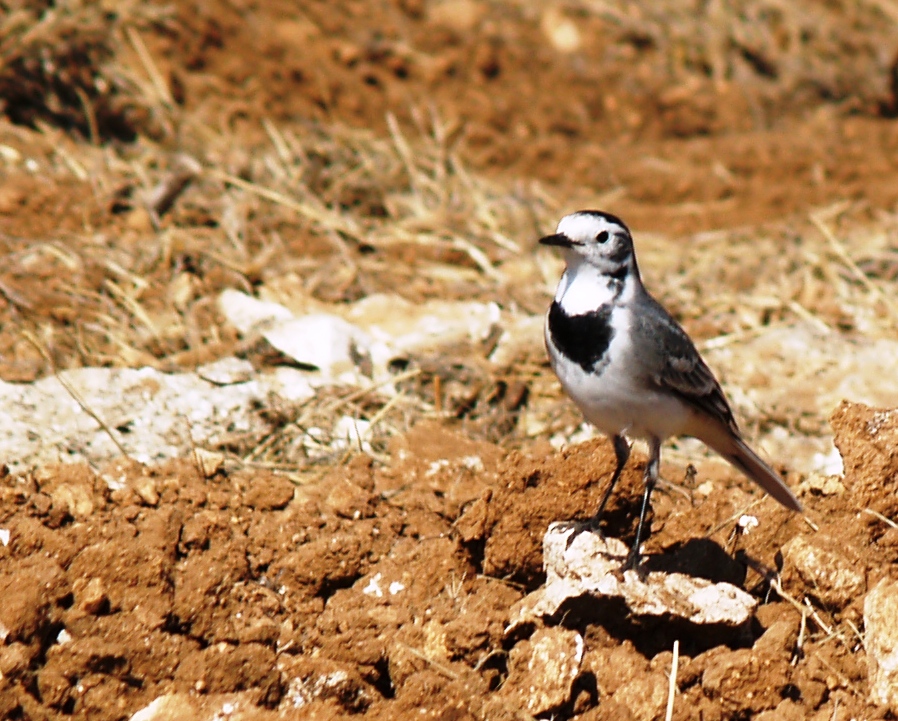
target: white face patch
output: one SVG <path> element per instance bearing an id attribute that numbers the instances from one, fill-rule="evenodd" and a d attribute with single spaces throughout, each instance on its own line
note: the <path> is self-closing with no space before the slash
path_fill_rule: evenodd
<path id="1" fill-rule="evenodd" d="M 576 242 L 587 243 L 595 242 L 596 237 L 604 231 L 612 235 L 629 232 L 623 226 L 600 215 L 578 212 L 563 217 L 557 227 L 557 233 L 565 235 Z"/>
<path id="2" fill-rule="evenodd" d="M 583 211 L 565 216 L 557 226 L 558 234 L 563 235 L 571 241 L 570 249 L 565 255 L 570 267 L 575 255 L 579 255 L 598 268 L 607 275 L 619 277 L 625 266 L 635 268 L 632 240 L 629 232 L 625 225 L 614 217 L 595 211 Z"/>

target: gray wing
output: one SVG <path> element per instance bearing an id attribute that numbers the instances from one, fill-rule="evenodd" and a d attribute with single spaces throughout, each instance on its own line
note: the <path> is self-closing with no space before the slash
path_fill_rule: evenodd
<path id="1" fill-rule="evenodd" d="M 708 423 L 696 423 L 699 438 L 760 486 L 786 508 L 802 513 L 802 505 L 779 475 L 773 470 L 742 440 L 731 410 L 719 384 L 685 332 L 655 300 L 650 299 L 637 321 L 637 328 L 650 342 L 643 347 L 665 350 L 646 359 L 649 382 L 661 389 L 675 394 L 701 414 Z"/>
<path id="2" fill-rule="evenodd" d="M 650 376 L 650 381 L 659 388 L 673 392 L 688 404 L 718 421 L 739 437 L 740 433 L 729 404 L 718 382 L 686 333 L 658 302 L 649 297 L 652 308 L 639 320 L 643 332 L 654 337 L 655 346 L 666 350 L 658 357 Z"/>

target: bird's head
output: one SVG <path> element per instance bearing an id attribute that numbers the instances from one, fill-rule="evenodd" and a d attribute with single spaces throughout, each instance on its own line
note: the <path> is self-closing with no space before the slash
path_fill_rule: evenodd
<path id="1" fill-rule="evenodd" d="M 584 210 L 564 216 L 559 223 L 555 233 L 539 239 L 541 244 L 563 248 L 566 263 L 569 268 L 585 261 L 598 269 L 601 274 L 611 276 L 623 280 L 627 274 L 634 270 L 637 274 L 632 238 L 629 230 L 622 220 L 611 214 L 593 210 Z"/>

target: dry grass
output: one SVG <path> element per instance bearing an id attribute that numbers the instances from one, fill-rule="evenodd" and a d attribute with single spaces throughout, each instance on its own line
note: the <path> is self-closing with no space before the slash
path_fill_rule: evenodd
<path id="1" fill-rule="evenodd" d="M 26 173 L 26 163 L 38 163 L 41 176 L 59 185 L 80 183 L 86 175 L 96 218 L 61 238 L 26 239 L 7 236 L 4 241 L 8 262 L 3 281 L 6 292 L 23 315 L 45 322 L 46 341 L 60 366 L 149 363 L 167 368 L 188 366 L 234 349 L 234 335 L 221 327 L 209 300 L 227 286 L 293 295 L 295 302 L 348 302 L 374 291 L 399 289 L 413 299 L 467 295 L 476 287 L 479 298 L 492 298 L 504 280 L 497 266 L 522 252 L 517 246 L 522 236 L 529 242 L 548 216 L 543 202 L 528 192 L 513 192 L 469 175 L 435 129 L 411 142 L 397 132 L 393 138 L 379 139 L 364 131 L 316 126 L 280 131 L 268 124 L 272 145 L 257 149 L 242 147 L 236 138 L 224 138 L 203 157 L 189 161 L 199 168 L 185 183 L 185 160 L 147 144 L 127 149 L 127 157 L 96 148 L 65 143 L 49 149 L 55 139 L 18 131 L 8 146 L 47 145 L 47 157 L 35 160 L 30 152 L 16 150 L 19 172 Z M 48 307 L 55 302 L 79 309 L 77 315 L 55 324 Z M 159 217 L 154 199 L 168 196 L 171 184 L 181 191 L 169 212 Z M 48 283 L 33 284 L 36 264 Z M 69 339 L 72 324 L 80 340 L 76 347 Z"/>
<path id="2" fill-rule="evenodd" d="M 687 324 L 695 324 L 705 349 L 715 348 L 759 332 L 765 327 L 809 321 L 822 331 L 892 337 L 898 317 L 893 299 L 896 264 L 892 251 L 898 231 L 895 215 L 872 212 L 861 204 L 839 203 L 801 217 L 789 218 L 776 225 L 700 235 L 676 244 L 665 238 L 647 238 L 643 243 L 644 272 Z"/>
<path id="3" fill-rule="evenodd" d="M 46 184 L 80 210 L 66 229 L 0 235 L 6 262 L 1 275 L 4 378 L 24 381 L 59 369 L 83 366 L 151 366 L 175 372 L 234 353 L 253 355 L 216 311 L 216 295 L 229 286 L 286 302 L 298 311 L 351 301 L 377 291 L 399 292 L 410 299 L 468 297 L 490 300 L 505 293 L 502 263 L 518 258 L 549 217 L 548 204 L 537 188 L 507 188 L 469 174 L 456 153 L 457 133 L 432 111 L 421 111 L 416 126 L 403 128 L 390 118 L 388 138 L 337 124 L 282 127 L 263 120 L 266 143 L 250 147 L 238 136 L 220 134 L 169 107 L 158 85 L 159 73 L 131 25 L 91 51 L 104 59 L 114 48 L 129 56 L 136 47 L 147 81 L 134 86 L 168 124 L 178 124 L 179 147 L 174 150 L 140 138 L 130 146 L 95 145 L 69 138 L 34 116 L 37 129 L 1 128 L 6 169 L 28 181 Z M 446 413 L 472 419 L 495 415 L 507 384 L 489 377 L 481 365 L 461 357 L 421 361 L 407 377 L 422 376 L 397 397 L 373 389 L 358 397 L 350 390 L 336 388 L 300 408 L 270 408 L 263 411 L 280 429 L 263 437 L 249 436 L 231 450 L 246 463 L 294 470 L 339 459 L 344 451 L 335 448 L 335 421 L 344 416 L 370 422 L 364 441 L 367 452 L 384 453 L 386 437 L 404 430 L 421 414 Z M 51 42 L 53 31 L 82 23 L 84 42 L 96 42 L 94 18 L 72 13 L 63 24 L 45 16 L 36 27 L 36 42 Z M 71 84 L 73 79 L 59 75 L 52 81 Z M 100 137 L 92 120 L 90 136 Z"/>
<path id="4" fill-rule="evenodd" d="M 113 138 L 133 140 L 139 132 L 160 135 L 162 118 L 158 111 L 159 98 L 148 93 L 141 68 L 135 67 L 123 46 L 127 37 L 138 56 L 143 48 L 139 30 L 150 25 L 164 23 L 169 14 L 166 9 L 131 0 L 108 7 L 95 2 L 65 2 L 57 4 L 32 0 L 5 8 L 0 21 L 0 96 L 5 114 L 15 122 L 33 126 L 44 123 L 76 131 L 96 143 Z"/>
<path id="5" fill-rule="evenodd" d="M 41 161 L 43 176 L 61 184 L 80 181 L 80 168 L 90 169 L 93 197 L 106 227 L 35 239 L 5 237 L 7 265 L 0 278 L 8 303 L 4 324 L 14 345 L 8 358 L 36 375 L 50 370 L 29 344 L 15 342 L 26 330 L 40 338 L 59 368 L 83 365 L 149 365 L 177 371 L 243 350 L 240 340 L 218 315 L 214 298 L 228 286 L 282 301 L 298 309 L 342 304 L 376 291 L 397 292 L 416 301 L 430 297 L 498 300 L 504 307 L 540 313 L 558 271 L 558 260 L 535 252 L 533 239 L 563 211 L 537 189 L 508 188 L 468 174 L 451 145 L 451 135 L 431 116 L 428 126 L 383 138 L 343 127 L 266 128 L 272 144 L 252 152 L 232 138 L 220 138 L 196 163 L 198 170 L 160 217 L 151 201 L 182 180 L 186 161 L 148 145 L 129 149 L 127 157 L 86 145 L 60 144 Z M 894 331 L 896 276 L 891 252 L 897 224 L 890 214 L 871 218 L 864 209 L 841 206 L 782 225 L 679 239 L 636 234 L 646 279 L 707 350 L 744 341 L 770 328 L 810 320 L 828 332 L 883 337 Z M 334 409 L 326 394 L 305 408 L 283 411 L 284 430 L 275 437 L 251 438 L 234 451 L 247 462 L 294 469 L 339 459 L 329 436 L 339 416 L 373 420 L 371 452 L 385 453 L 387 436 L 403 431 L 418 418 L 440 411 L 464 420 L 474 435 L 518 445 L 532 432 L 569 434 L 581 421 L 560 395 L 537 345 L 512 368 L 490 370 L 467 349 L 448 354 L 440 364 L 420 358 L 412 368 L 424 371 L 399 400 L 374 392 L 360 404 Z M 516 382 L 530 388 L 529 427 L 503 425 L 501 390 Z M 318 451 L 309 440 L 310 428 L 323 429 Z M 39 267 L 43 283 L 33 283 Z"/>

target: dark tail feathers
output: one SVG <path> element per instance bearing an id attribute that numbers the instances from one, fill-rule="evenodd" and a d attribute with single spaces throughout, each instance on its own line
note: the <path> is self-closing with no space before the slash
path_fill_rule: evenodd
<path id="1" fill-rule="evenodd" d="M 726 452 L 719 451 L 723 457 L 761 487 L 776 500 L 786 508 L 801 513 L 803 509 L 798 499 L 778 474 L 765 463 L 743 440 L 737 439 L 734 443 L 734 447 Z"/>

